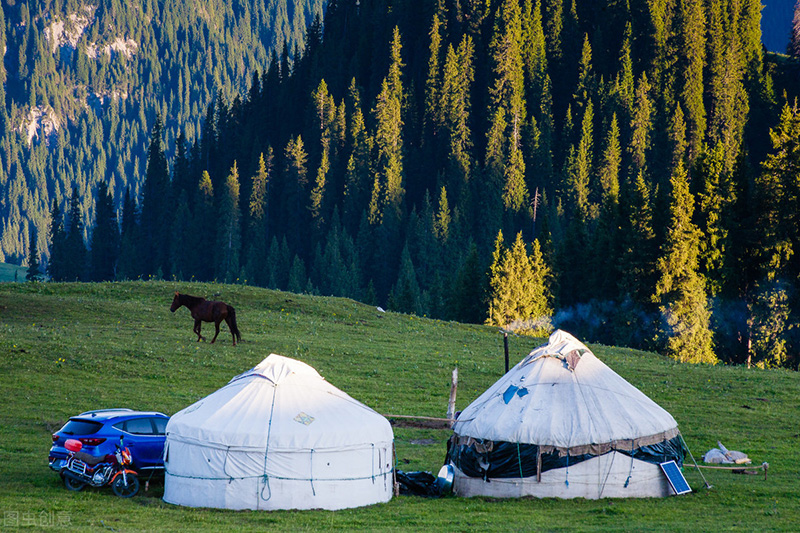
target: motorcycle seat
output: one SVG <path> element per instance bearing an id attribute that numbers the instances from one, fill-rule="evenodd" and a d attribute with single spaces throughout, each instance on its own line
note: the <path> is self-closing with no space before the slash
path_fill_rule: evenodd
<path id="1" fill-rule="evenodd" d="M 103 456 L 97 457 L 81 451 L 77 451 L 79 452 L 75 452 L 75 457 L 80 460 L 89 466 L 94 466 L 101 463 L 106 461 L 107 456 Z"/>

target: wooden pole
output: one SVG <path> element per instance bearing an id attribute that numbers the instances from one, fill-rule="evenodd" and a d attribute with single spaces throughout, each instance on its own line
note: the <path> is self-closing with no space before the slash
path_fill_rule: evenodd
<path id="1" fill-rule="evenodd" d="M 450 395 L 448 404 L 447 415 L 447 419 L 451 421 L 450 425 L 452 427 L 455 416 L 455 407 L 457 391 L 458 379 L 458 368 L 456 367 L 453 371 L 452 375 Z"/>
<path id="2" fill-rule="evenodd" d="M 504 343 L 505 365 L 505 373 L 508 373 L 509 369 L 509 355 L 508 338 L 508 334 L 505 330 L 504 333 Z"/>

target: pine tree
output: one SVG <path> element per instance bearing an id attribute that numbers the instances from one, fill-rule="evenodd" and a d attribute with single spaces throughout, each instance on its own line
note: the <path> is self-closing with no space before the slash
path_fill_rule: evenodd
<path id="1" fill-rule="evenodd" d="M 216 245 L 217 235 L 215 204 L 215 192 L 212 180 L 208 171 L 203 171 L 196 190 L 197 197 L 194 214 L 195 222 L 195 234 L 203 237 L 207 242 L 212 240 Z M 199 280 L 210 281 L 214 279 L 216 266 L 214 254 L 204 254 L 198 258 L 195 270 L 195 275 Z"/>
<path id="2" fill-rule="evenodd" d="M 44 280 L 40 267 L 38 249 L 38 235 L 35 226 L 31 223 L 29 233 L 29 246 L 27 262 L 28 262 L 28 266 L 26 274 L 26 280 L 30 282 L 36 282 Z"/>
<path id="3" fill-rule="evenodd" d="M 249 202 L 248 219 L 249 223 L 247 243 L 247 255 L 245 264 L 248 275 L 256 285 L 267 286 L 268 280 L 268 273 L 265 269 L 268 250 L 268 217 L 269 197 L 268 192 L 271 179 L 273 154 L 270 146 L 267 152 L 266 160 L 263 153 L 260 153 L 257 172 L 253 177 Z"/>
<path id="4" fill-rule="evenodd" d="M 758 229 L 760 277 L 769 281 L 797 279 L 800 272 L 800 183 L 797 178 L 800 174 L 800 107 L 796 104 L 783 106 L 777 127 L 769 131 L 773 150 L 762 164 L 760 173 L 756 178 L 756 195 L 757 205 L 755 211 L 758 215 Z"/>
<path id="5" fill-rule="evenodd" d="M 430 38 L 428 65 L 425 88 L 424 125 L 422 143 L 432 139 L 434 142 L 443 123 L 442 110 L 440 104 L 442 88 L 442 82 L 440 74 L 440 60 L 441 38 L 440 32 L 442 24 L 439 19 L 438 14 L 434 14 L 429 34 Z"/>
<path id="6" fill-rule="evenodd" d="M 487 160 L 490 156 L 490 146 L 499 135 L 502 140 L 501 149 L 503 157 L 501 166 L 504 186 L 502 196 L 505 209 L 513 213 L 519 212 L 527 202 L 528 191 L 525 181 L 525 165 L 522 153 L 522 129 L 526 119 L 526 113 L 524 95 L 524 66 L 521 48 L 522 32 L 520 6 L 517 0 L 504 0 L 496 18 L 493 36 L 490 47 L 494 80 L 490 89 L 490 104 L 489 115 L 492 119 L 487 147 Z"/>
<path id="7" fill-rule="evenodd" d="M 794 58 L 800 58 L 800 0 L 795 3 L 793 10 L 792 25 L 791 25 L 789 42 L 787 45 L 787 53 Z"/>
<path id="8" fill-rule="evenodd" d="M 304 293 L 309 281 L 307 276 L 304 262 L 298 255 L 294 255 L 288 275 L 288 279 L 287 290 L 290 292 L 299 294 Z"/>
<path id="9" fill-rule="evenodd" d="M 439 205 L 437 209 L 433 226 L 434 233 L 442 244 L 446 243 L 449 237 L 451 220 L 451 214 L 448 202 L 446 188 L 442 186 L 439 197 Z"/>
<path id="10" fill-rule="evenodd" d="M 544 263 L 538 240 L 534 241 L 532 253 L 529 257 L 520 231 L 511 249 L 506 249 L 503 244 L 502 232 L 498 232 L 492 263 L 490 268 L 489 293 L 489 314 L 486 324 L 507 328 L 516 323 L 521 324 L 523 328 L 537 331 L 548 326 L 542 320 L 548 321 L 551 314 L 549 291 L 546 282 L 549 276 L 549 269 Z"/>
<path id="11" fill-rule="evenodd" d="M 372 141 L 365 128 L 364 118 L 361 109 L 359 92 L 353 77 L 348 90 L 348 108 L 350 108 L 348 138 L 351 149 L 349 159 L 346 167 L 343 206 L 343 212 L 345 224 L 351 232 L 355 231 L 361 214 L 368 206 L 371 183 L 370 153 L 372 149 Z"/>
<path id="12" fill-rule="evenodd" d="M 471 110 L 470 90 L 474 79 L 473 57 L 474 51 L 472 40 L 466 35 L 455 51 L 452 46 L 448 47 L 443 73 L 440 108 L 443 114 L 443 125 L 449 144 L 448 184 L 457 202 L 461 197 L 472 169 L 472 133 L 470 128 Z"/>
<path id="13" fill-rule="evenodd" d="M 448 299 L 448 305 L 452 314 L 452 318 L 460 322 L 469 323 L 482 323 L 486 317 L 485 294 L 485 273 L 481 267 L 477 246 L 473 242 L 464 262 L 453 280 Z"/>
<path id="14" fill-rule="evenodd" d="M 400 268 L 397 281 L 391 291 L 389 299 L 389 307 L 393 310 L 404 313 L 422 315 L 421 304 L 420 299 L 421 295 L 417 277 L 408 247 L 407 243 L 401 252 L 400 261 Z"/>
<path id="15" fill-rule="evenodd" d="M 111 281 L 116 278 L 117 264 L 119 257 L 120 236 L 119 225 L 113 199 L 107 185 L 104 181 L 99 181 L 97 185 L 95 215 L 95 220 L 91 240 L 91 252 L 90 256 L 92 281 Z"/>
<path id="16" fill-rule="evenodd" d="M 682 362 L 715 364 L 718 360 L 713 351 L 712 334 L 710 327 L 710 311 L 705 289 L 705 282 L 698 272 L 698 261 L 700 241 L 700 231 L 692 221 L 695 200 L 689 190 L 686 172 L 680 163 L 674 171 L 671 181 L 670 219 L 665 244 L 657 263 L 658 280 L 652 301 L 659 305 L 663 319 L 662 331 L 665 351 L 671 357 Z"/>
<path id="17" fill-rule="evenodd" d="M 584 219 L 595 218 L 596 213 L 591 212 L 597 209 L 590 209 L 590 179 L 593 173 L 593 124 L 594 116 L 592 103 L 590 99 L 586 104 L 581 126 L 581 136 L 577 147 L 574 151 L 568 167 L 568 175 L 571 203 L 574 208 L 579 211 Z"/>
<path id="18" fill-rule="evenodd" d="M 598 177 L 604 200 L 603 204 L 617 204 L 619 200 L 619 186 L 622 155 L 619 137 L 620 133 L 616 114 L 613 114 L 611 122 L 606 136 L 604 151 L 599 166 Z"/>
<path id="19" fill-rule="evenodd" d="M 144 237 L 140 243 L 143 247 L 140 252 L 145 268 L 144 274 L 155 275 L 157 271 L 166 269 L 167 241 L 171 218 L 169 208 L 169 176 L 167 163 L 163 148 L 163 125 L 162 118 L 158 114 L 154 125 L 148 150 L 147 169 L 144 182 L 141 217 L 141 225 Z"/>
<path id="20" fill-rule="evenodd" d="M 80 197 L 77 186 L 73 186 L 72 193 L 70 200 L 70 209 L 68 215 L 69 224 L 67 230 L 65 241 L 64 281 L 80 281 L 86 279 L 87 271 L 86 272 L 87 251 L 84 236 L 84 227 L 81 210 L 80 201 Z"/>
<path id="21" fill-rule="evenodd" d="M 378 224 L 382 222 L 386 212 L 398 219 L 401 213 L 401 204 L 405 192 L 403 184 L 401 101 L 394 96 L 387 77 L 383 82 L 381 91 L 377 98 L 373 114 L 377 125 L 374 137 L 375 146 L 377 150 L 376 160 L 376 170 L 373 181 L 372 194 L 369 206 L 371 224 Z"/>
<path id="22" fill-rule="evenodd" d="M 140 258 L 138 251 L 140 247 L 138 241 L 141 236 L 137 218 L 137 211 L 135 201 L 131 194 L 130 187 L 126 188 L 121 217 L 121 225 L 120 248 L 116 280 L 134 279 L 142 275 L 143 269 L 140 264 Z"/>
<path id="23" fill-rule="evenodd" d="M 687 133 L 683 134 L 687 137 L 689 162 L 693 162 L 700 153 L 706 129 L 706 115 L 703 98 L 704 87 L 703 72 L 706 54 L 705 29 L 705 14 L 702 0 L 681 0 L 679 8 L 680 27 L 679 66 L 681 78 L 679 99 L 681 107 L 685 109 Z"/>
<path id="24" fill-rule="evenodd" d="M 194 263 L 195 255 L 193 245 L 197 239 L 193 237 L 194 229 L 192 225 L 193 219 L 187 202 L 187 191 L 182 191 L 179 196 L 173 219 L 170 235 L 168 265 L 173 279 L 181 280 L 194 278 Z"/>
<path id="25" fill-rule="evenodd" d="M 66 233 L 63 222 L 63 216 L 59 207 L 58 202 L 54 199 L 50 213 L 50 217 L 48 238 L 50 255 L 47 267 L 47 272 L 51 280 L 56 281 L 61 281 L 66 280 L 65 262 L 66 260 Z"/>
<path id="26" fill-rule="evenodd" d="M 290 139 L 286 146 L 284 153 L 285 168 L 284 173 L 284 191 L 281 203 L 283 210 L 283 218 L 286 230 L 291 239 L 292 248 L 296 250 L 300 248 L 301 241 L 307 218 L 304 200 L 307 196 L 308 177 L 307 172 L 307 162 L 308 158 L 301 135 Z"/>
<path id="27" fill-rule="evenodd" d="M 748 318 L 747 323 L 750 336 L 750 343 L 748 353 L 747 366 L 755 365 L 762 368 L 781 367 L 787 363 L 789 319 L 790 315 L 789 300 L 785 284 L 780 282 L 767 282 L 763 286 L 759 285 L 755 290 L 755 296 L 748 304 Z"/>
<path id="28" fill-rule="evenodd" d="M 240 251 L 241 245 L 239 200 L 240 188 L 237 164 L 235 161 L 226 180 L 226 184 L 221 198 L 219 216 L 220 225 L 218 230 L 216 250 L 217 262 L 216 277 L 227 283 L 231 283 L 238 279 L 240 272 Z"/>
<path id="29" fill-rule="evenodd" d="M 650 302 L 652 295 L 652 288 L 655 284 L 655 267 L 656 255 L 652 205 L 649 190 L 642 174 L 638 174 L 631 192 L 626 194 L 621 236 L 622 243 L 619 288 L 620 293 L 636 304 L 643 306 Z"/>
<path id="30" fill-rule="evenodd" d="M 653 107 L 649 92 L 651 87 L 646 76 L 643 72 L 637 83 L 634 104 L 634 109 L 630 127 L 631 131 L 631 137 L 628 149 L 632 163 L 632 175 L 636 175 L 640 171 L 645 170 L 647 154 L 651 146 L 651 134 L 653 127 Z"/>
<path id="31" fill-rule="evenodd" d="M 575 93 L 572 98 L 579 106 L 584 107 L 594 95 L 595 91 L 595 81 L 592 66 L 592 51 L 588 34 L 584 34 L 583 42 L 580 61 L 578 65 L 578 81 Z"/>

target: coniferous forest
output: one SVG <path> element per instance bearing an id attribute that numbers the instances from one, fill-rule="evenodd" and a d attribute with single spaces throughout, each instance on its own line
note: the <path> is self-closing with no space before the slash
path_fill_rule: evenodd
<path id="1" fill-rule="evenodd" d="M 244 283 L 297 292 L 350 297 L 397 311 L 536 332 L 559 326 L 589 341 L 659 350 L 681 361 L 797 368 L 800 358 L 800 111 L 796 99 L 799 69 L 794 55 L 765 54 L 761 44 L 759 0 L 437 0 L 330 0 L 324 15 L 309 24 L 301 46 L 275 48 L 244 74 L 248 82 L 241 89 L 218 82 L 211 102 L 200 111 L 180 93 L 140 119 L 148 128 L 147 148 L 140 165 L 121 166 L 113 155 L 100 172 L 96 160 L 70 161 L 62 141 L 17 150 L 77 169 L 90 191 L 61 176 L 63 200 L 49 196 L 42 257 L 53 280 L 172 279 Z M 185 87 L 208 74 L 201 66 L 181 76 Z M 26 187 L 31 193 L 52 188 L 50 181 Z M 110 147 L 126 141 L 118 135 L 107 139 Z M 153 2 L 153 14 L 172 2 Z M 241 58 L 226 57 L 226 69 Z"/>

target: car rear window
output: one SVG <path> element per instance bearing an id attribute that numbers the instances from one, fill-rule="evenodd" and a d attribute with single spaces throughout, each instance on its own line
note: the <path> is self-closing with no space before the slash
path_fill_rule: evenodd
<path id="1" fill-rule="evenodd" d="M 102 426 L 102 424 L 98 422 L 76 419 L 70 419 L 59 432 L 70 435 L 90 435 L 96 433 Z"/>

